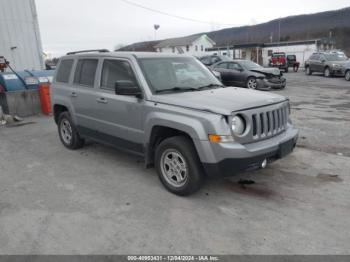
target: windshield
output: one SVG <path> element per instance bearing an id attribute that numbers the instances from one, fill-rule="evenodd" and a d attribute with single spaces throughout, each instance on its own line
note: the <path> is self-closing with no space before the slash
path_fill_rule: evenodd
<path id="1" fill-rule="evenodd" d="M 326 54 L 324 55 L 328 61 L 346 61 L 347 59 L 347 57 L 343 54 Z"/>
<path id="2" fill-rule="evenodd" d="M 260 65 L 248 60 L 243 60 L 245 61 L 240 61 L 240 63 L 244 68 L 248 70 L 261 69 L 261 66 Z"/>
<path id="3" fill-rule="evenodd" d="M 194 58 L 188 57 L 168 57 L 166 58 L 143 58 L 139 59 L 141 68 L 150 87 L 153 93 L 160 93 L 163 91 L 175 92 L 188 91 L 193 91 L 203 89 L 203 87 L 216 88 L 222 85 L 214 75 L 207 68 Z"/>

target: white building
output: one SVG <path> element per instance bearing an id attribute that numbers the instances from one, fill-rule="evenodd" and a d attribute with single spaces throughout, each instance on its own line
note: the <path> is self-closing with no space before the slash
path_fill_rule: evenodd
<path id="1" fill-rule="evenodd" d="M 194 35 L 185 37 L 168 39 L 162 41 L 153 47 L 159 52 L 169 53 L 184 54 L 188 54 L 196 56 L 204 55 L 206 49 L 211 48 L 215 45 L 215 42 L 206 35 L 204 34 L 202 35 Z"/>
<path id="2" fill-rule="evenodd" d="M 3 56 L 15 70 L 40 70 L 44 69 L 43 53 L 41 40 L 38 23 L 36 8 L 34 0 L 0 0 L 0 56 Z"/>
<path id="3" fill-rule="evenodd" d="M 310 57 L 312 53 L 319 51 L 330 50 L 334 48 L 334 40 L 327 38 L 322 39 L 305 40 L 297 41 L 292 41 L 276 43 L 257 43 L 237 44 L 233 46 L 217 47 L 206 49 L 207 54 L 213 54 L 226 55 L 235 59 L 246 59 L 251 60 L 260 64 L 264 66 L 268 66 L 272 53 L 277 52 L 283 52 L 287 55 L 296 55 L 297 61 L 303 66 L 306 60 Z"/>

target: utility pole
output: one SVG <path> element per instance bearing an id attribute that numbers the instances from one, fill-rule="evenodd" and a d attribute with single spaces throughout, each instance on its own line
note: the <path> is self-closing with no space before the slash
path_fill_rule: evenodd
<path id="1" fill-rule="evenodd" d="M 154 39 L 156 42 L 157 38 L 157 34 L 156 34 L 158 29 L 160 28 L 160 25 L 156 24 L 154 24 Z"/>
<path id="2" fill-rule="evenodd" d="M 281 37 L 281 17 L 279 18 L 278 29 L 278 36 L 279 34 L 278 41 L 278 50 L 279 52 Z"/>

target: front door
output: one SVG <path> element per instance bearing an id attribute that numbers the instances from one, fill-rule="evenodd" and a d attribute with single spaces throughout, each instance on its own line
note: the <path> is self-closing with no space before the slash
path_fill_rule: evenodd
<path id="1" fill-rule="evenodd" d="M 96 112 L 99 124 L 98 125 L 98 135 L 100 139 L 113 145 L 136 153 L 142 153 L 143 149 L 143 130 L 142 125 L 144 101 L 141 99 L 134 96 L 115 95 L 115 84 L 117 81 L 124 80 L 132 81 L 139 86 L 132 67 L 128 60 L 122 59 L 105 59 L 102 65 L 96 100 L 97 110 Z"/>

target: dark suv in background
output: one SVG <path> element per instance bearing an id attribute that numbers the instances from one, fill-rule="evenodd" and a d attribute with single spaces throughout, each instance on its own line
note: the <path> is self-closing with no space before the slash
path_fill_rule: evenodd
<path id="1" fill-rule="evenodd" d="M 348 58 L 346 56 L 343 52 L 333 51 L 335 52 L 319 52 L 312 54 L 310 58 L 305 62 L 305 70 L 307 75 L 311 75 L 314 71 L 315 72 L 323 73 L 325 77 L 338 76 L 344 76 L 344 65 L 348 62 Z"/>

